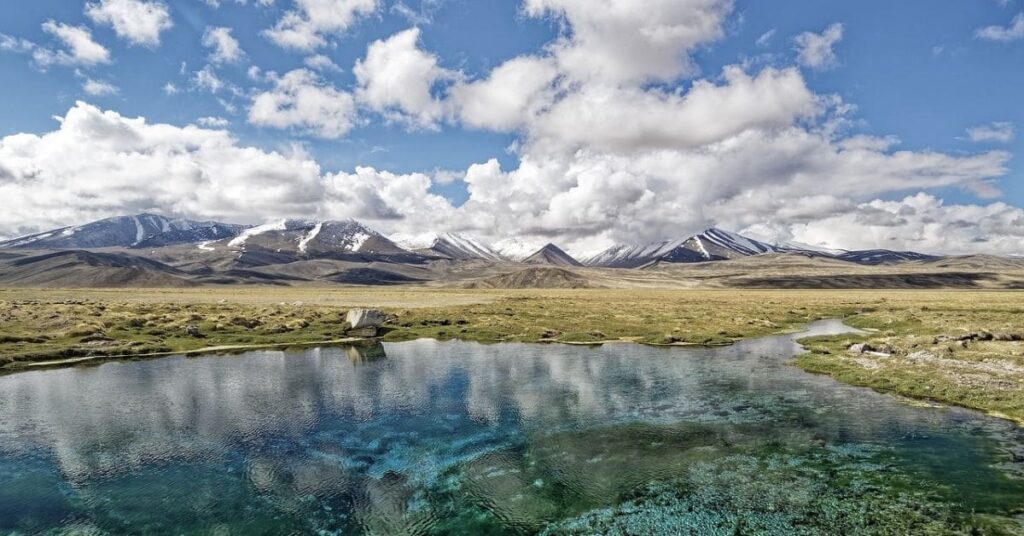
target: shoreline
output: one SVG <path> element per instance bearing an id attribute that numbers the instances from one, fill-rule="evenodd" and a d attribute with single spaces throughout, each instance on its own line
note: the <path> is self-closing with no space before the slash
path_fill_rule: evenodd
<path id="1" fill-rule="evenodd" d="M 84 364 L 100 364 L 109 362 L 158 359 L 163 357 L 186 356 L 225 355 L 265 349 L 298 347 L 303 348 L 357 346 L 374 340 L 372 339 L 350 337 L 341 339 L 322 341 L 275 343 L 244 345 L 225 345 L 206 347 L 197 349 L 180 351 L 153 352 L 137 354 L 102 355 L 75 357 L 45 361 L 27 361 L 15 362 L 8 366 L 0 369 L 0 375 L 12 374 L 37 370 L 69 368 Z"/>
<path id="2" fill-rule="evenodd" d="M 808 372 L 827 375 L 838 381 L 900 396 L 979 410 L 1024 424 L 1024 303 L 1021 292 L 817 291 L 657 291 L 651 290 L 513 291 L 444 291 L 388 289 L 325 291 L 311 304 L 307 290 L 247 289 L 240 295 L 233 289 L 207 290 L 200 294 L 165 289 L 128 295 L 84 292 L 76 298 L 61 294 L 1 291 L 0 312 L 0 374 L 126 360 L 291 347 L 332 346 L 364 342 L 342 336 L 343 317 L 351 307 L 378 307 L 393 318 L 380 339 L 388 343 L 422 339 L 453 340 L 491 344 L 505 342 L 591 346 L 632 343 L 668 348 L 719 347 L 762 336 L 799 333 L 809 322 L 838 317 L 864 334 L 798 339 L 806 350 L 793 364 Z M 854 344 L 867 344 L 884 351 L 853 351 Z M 199 337 L 189 337 L 198 328 Z"/>
<path id="3" fill-rule="evenodd" d="M 108 363 L 142 360 L 154 360 L 166 357 L 200 357 L 237 354 L 246 352 L 279 348 L 303 348 L 308 349 L 355 346 L 383 341 L 379 338 L 348 337 L 334 340 L 299 342 L 212 346 L 182 351 L 152 352 L 140 354 L 87 356 L 46 361 L 30 361 L 0 369 L 0 376 L 34 371 L 55 370 L 80 366 L 98 366 Z M 913 395 L 864 383 L 853 383 L 845 381 L 828 372 L 822 372 L 800 365 L 800 359 L 812 354 L 810 346 L 815 336 L 802 337 L 794 340 L 805 350 L 788 360 L 786 364 L 809 374 L 827 377 L 838 383 L 862 388 L 895 398 L 906 404 L 941 409 L 953 407 L 978 412 L 986 416 L 1011 422 L 1024 428 L 1024 418 L 1017 418 L 1001 412 L 934 397 Z M 584 342 L 549 340 L 542 340 L 531 342 L 516 342 L 520 344 L 586 346 L 594 347 L 609 344 L 633 344 L 662 348 L 710 348 L 730 346 L 746 340 L 755 340 L 759 338 L 802 334 L 811 323 L 831 319 L 842 320 L 852 331 L 827 337 L 858 335 L 870 335 L 870 331 L 856 328 L 845 323 L 848 318 L 833 317 L 814 320 L 796 330 L 789 329 L 774 333 L 736 339 L 730 342 L 713 344 L 683 343 L 657 344 L 625 339 Z M 501 344 L 508 341 L 464 341 L 454 338 L 447 341 L 476 342 L 483 344 Z M 428 336 L 396 342 L 411 342 L 421 340 L 446 341 Z"/>

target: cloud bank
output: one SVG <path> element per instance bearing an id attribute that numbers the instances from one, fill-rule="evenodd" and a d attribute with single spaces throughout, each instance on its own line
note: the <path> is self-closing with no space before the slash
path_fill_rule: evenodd
<path id="1" fill-rule="evenodd" d="M 642 243 L 682 237 L 712 224 L 778 241 L 793 240 L 826 247 L 911 249 L 932 253 L 1023 253 L 1024 210 L 1004 203 L 947 204 L 930 191 L 957 187 L 985 200 L 1000 196 L 996 181 L 1006 176 L 1009 153 L 997 150 L 952 155 L 930 150 L 901 150 L 897 138 L 848 134 L 854 107 L 838 96 L 814 92 L 802 71 L 838 65 L 834 45 L 844 37 L 841 24 L 797 37 L 798 65 L 730 65 L 715 73 L 698 73 L 691 55 L 721 38 L 733 4 L 725 0 L 525 0 L 523 14 L 559 21 L 560 35 L 537 52 L 513 57 L 476 77 L 444 64 L 415 27 L 372 41 L 352 67 L 353 86 L 337 88 L 326 73 L 339 69 L 324 55 L 309 55 L 308 67 L 254 77 L 263 87 L 244 94 L 249 124 L 303 136 L 340 140 L 364 122 L 380 119 L 411 129 L 463 128 L 514 134 L 517 165 L 506 169 L 495 159 L 443 174 L 398 174 L 363 166 L 349 171 L 325 170 L 300 148 L 276 152 L 249 147 L 232 136 L 225 121 L 207 117 L 194 126 L 155 124 L 79 102 L 61 118 L 59 128 L 44 134 L 19 134 L 0 139 L 0 192 L 12 208 L 0 215 L 0 234 L 8 236 L 112 215 L 142 211 L 252 223 L 278 217 L 359 218 L 385 232 L 462 231 L 493 241 L 516 237 L 528 242 L 555 241 L 576 254 L 591 253 L 617 243 Z M 379 7 L 374 0 L 297 0 L 266 36 L 283 46 L 311 51 Z M 231 34 L 212 30 L 205 41 L 214 61 L 234 58 Z M 969 138 L 992 143 L 1012 139 L 1012 125 L 998 123 L 970 130 Z M 458 207 L 431 189 L 454 179 L 464 182 L 469 198 Z M 193 83 L 214 92 L 227 89 L 211 69 Z"/>

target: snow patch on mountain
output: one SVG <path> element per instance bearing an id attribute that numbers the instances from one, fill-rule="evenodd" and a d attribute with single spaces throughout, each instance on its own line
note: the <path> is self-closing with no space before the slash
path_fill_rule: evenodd
<path id="1" fill-rule="evenodd" d="M 431 232 L 416 234 L 396 234 L 389 237 L 396 244 L 405 249 L 412 251 L 423 249 L 428 249 L 434 245 L 441 235 Z"/>
<path id="2" fill-rule="evenodd" d="M 307 251 L 308 244 L 313 240 L 319 235 L 323 228 L 324 224 L 323 222 L 318 222 L 310 232 L 304 237 L 300 239 L 298 247 L 300 252 L 306 253 Z"/>
<path id="3" fill-rule="evenodd" d="M 775 252 L 776 248 L 769 244 L 751 239 L 739 234 L 715 228 L 711 228 L 696 236 L 703 246 L 703 242 L 706 241 L 725 249 L 751 256 L 768 253 Z"/>
<path id="4" fill-rule="evenodd" d="M 145 229 L 140 221 L 138 216 L 135 216 L 132 218 L 136 228 L 136 236 L 135 241 L 133 245 L 137 244 L 142 241 L 145 237 Z M 163 226 L 160 227 L 163 228 Z"/>
<path id="5" fill-rule="evenodd" d="M 352 235 L 350 241 L 349 239 L 348 248 L 351 251 L 359 251 L 363 246 L 373 235 L 363 232 L 359 232 Z"/>
<path id="6" fill-rule="evenodd" d="M 244 231 L 237 237 L 232 240 L 228 243 L 228 247 L 242 247 L 252 237 L 275 231 L 284 231 L 288 229 L 289 220 L 283 218 L 282 220 L 271 222 L 265 224 L 250 228 Z"/>
<path id="7" fill-rule="evenodd" d="M 518 262 L 522 261 L 535 253 L 545 245 L 541 242 L 527 242 L 517 237 L 513 237 L 498 242 L 494 244 L 493 249 L 506 259 Z"/>

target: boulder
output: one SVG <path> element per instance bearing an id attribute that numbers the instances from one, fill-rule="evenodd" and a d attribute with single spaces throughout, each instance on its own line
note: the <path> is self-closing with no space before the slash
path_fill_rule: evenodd
<path id="1" fill-rule="evenodd" d="M 378 327 L 370 326 L 360 328 L 347 330 L 345 334 L 350 337 L 375 338 L 378 334 Z"/>
<path id="2" fill-rule="evenodd" d="M 386 314 L 379 310 L 367 309 L 353 309 L 348 312 L 346 319 L 349 330 L 358 330 L 364 328 L 379 328 L 386 322 L 388 318 Z"/>

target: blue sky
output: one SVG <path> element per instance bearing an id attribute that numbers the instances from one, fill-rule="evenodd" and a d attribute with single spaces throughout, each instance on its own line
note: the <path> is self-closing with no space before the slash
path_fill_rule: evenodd
<path id="1" fill-rule="evenodd" d="M 162 4 L 173 26 L 158 33 L 159 44 L 139 45 L 117 34 L 114 26 L 87 15 L 86 2 L 41 0 L 9 7 L 0 24 L 0 35 L 39 48 L 61 50 L 62 42 L 42 28 L 48 20 L 89 29 L 93 40 L 109 50 L 110 63 L 41 66 L 25 45 L 0 51 L 4 96 L 0 101 L 0 136 L 28 133 L 40 135 L 60 128 L 53 116 L 63 117 L 79 100 L 126 118 L 144 116 L 149 124 L 189 125 L 204 117 L 223 118 L 236 145 L 293 154 L 320 164 L 322 174 L 352 173 L 359 165 L 399 175 L 424 173 L 433 179 L 427 190 L 459 209 L 485 181 L 442 179 L 436 170 L 450 170 L 461 177 L 470 167 L 496 158 L 502 173 L 522 174 L 521 161 L 539 158 L 539 128 L 528 122 L 515 128 L 478 128 L 467 120 L 439 119 L 426 126 L 411 124 L 408 110 L 382 110 L 359 100 L 354 65 L 366 58 L 369 45 L 415 26 L 421 31 L 416 48 L 434 58 L 449 78 L 430 79 L 431 94 L 441 103 L 456 82 L 481 80 L 510 59 L 527 56 L 559 59 L 558 43 L 582 41 L 580 28 L 592 22 L 573 0 L 535 0 L 532 12 L 526 2 L 473 2 L 465 0 L 381 0 L 343 29 L 321 32 L 327 44 L 302 51 L 273 42 L 264 32 L 300 6 L 289 0 L 277 0 L 269 5 L 222 0 L 217 7 L 201 0 L 168 0 Z M 900 143 L 881 152 L 939 153 L 953 159 L 1005 152 L 1000 176 L 971 176 L 930 183 L 912 178 L 836 196 L 857 205 L 895 202 L 924 192 L 946 205 L 987 206 L 1000 201 L 1016 208 L 1024 204 L 1024 167 L 1019 158 L 1024 142 L 1016 131 L 1024 122 L 1020 93 L 1024 85 L 1024 38 L 1015 38 L 1013 20 L 1024 8 L 1022 0 L 941 2 L 923 0 L 846 2 L 814 0 L 738 1 L 690 0 L 696 16 L 716 2 L 725 12 L 707 36 L 679 45 L 678 57 L 691 59 L 695 68 L 664 75 L 655 72 L 632 88 L 664 95 L 684 95 L 704 81 L 727 86 L 722 69 L 737 64 L 752 77 L 769 69 L 794 69 L 806 89 L 819 99 L 836 94 L 843 104 L 842 125 L 834 143 L 863 134 L 879 138 L 895 136 Z M 525 209 L 534 222 L 522 228 L 487 221 L 480 214 L 460 214 L 459 227 L 497 239 L 512 234 L 559 237 L 583 250 L 608 242 L 651 239 L 685 228 L 719 223 L 835 245 L 841 239 L 808 227 L 810 219 L 779 220 L 766 227 L 751 219 L 715 216 L 701 209 L 679 209 L 688 216 L 654 224 L 650 232 L 611 230 L 584 214 L 561 217 L 551 205 Z M 250 111 L 255 95 L 273 90 L 276 76 L 304 67 L 304 60 L 316 54 L 326 55 L 341 69 L 318 72 L 320 86 L 356 95 L 355 125 L 341 136 L 323 137 L 302 126 L 272 126 L 253 120 Z M 819 66 L 801 64 L 796 37 L 805 32 L 821 35 L 834 23 L 842 26 L 842 37 L 828 47 L 835 60 Z M 211 28 L 229 28 L 245 56 L 235 61 L 213 64 L 202 36 Z M 209 65 L 217 78 L 235 90 L 214 92 L 195 86 L 194 74 Z M 839 112 L 833 110 L 809 119 L 796 112 L 788 124 L 818 132 Z M 636 153 L 582 142 L 571 149 L 636 158 Z M 88 79 L 116 86 L 114 94 L 90 95 L 82 87 Z M 1006 29 L 1005 40 L 981 39 L 978 30 L 994 25 Z M 101 215 L 118 207 L 93 206 L 64 214 Z M 972 141 L 968 130 L 979 127 L 1002 134 Z M 666 177 L 645 176 L 650 191 L 657 195 Z M 905 245 L 929 234 L 919 228 L 915 237 L 886 237 Z M 7 234 L 32 227 L 31 223 L 6 222 Z M 995 230 L 973 230 L 975 243 L 984 243 Z M 578 179 L 547 192 L 563 193 L 581 185 Z M 199 209 L 168 205 L 167 211 L 187 215 Z M 658 147 L 651 151 L 695 151 L 695 147 Z M 793 192 L 794 199 L 809 200 L 813 192 Z M 580 78 L 572 88 L 598 83 Z M 624 217 L 603 209 L 604 219 Z M 1003 215 L 999 229 L 1016 220 Z M 915 168 L 923 177 L 937 172 Z M 979 181 L 995 188 L 977 188 Z M 179 90 L 169 95 L 168 83 Z M 888 167 L 878 175 L 896 173 Z"/>

